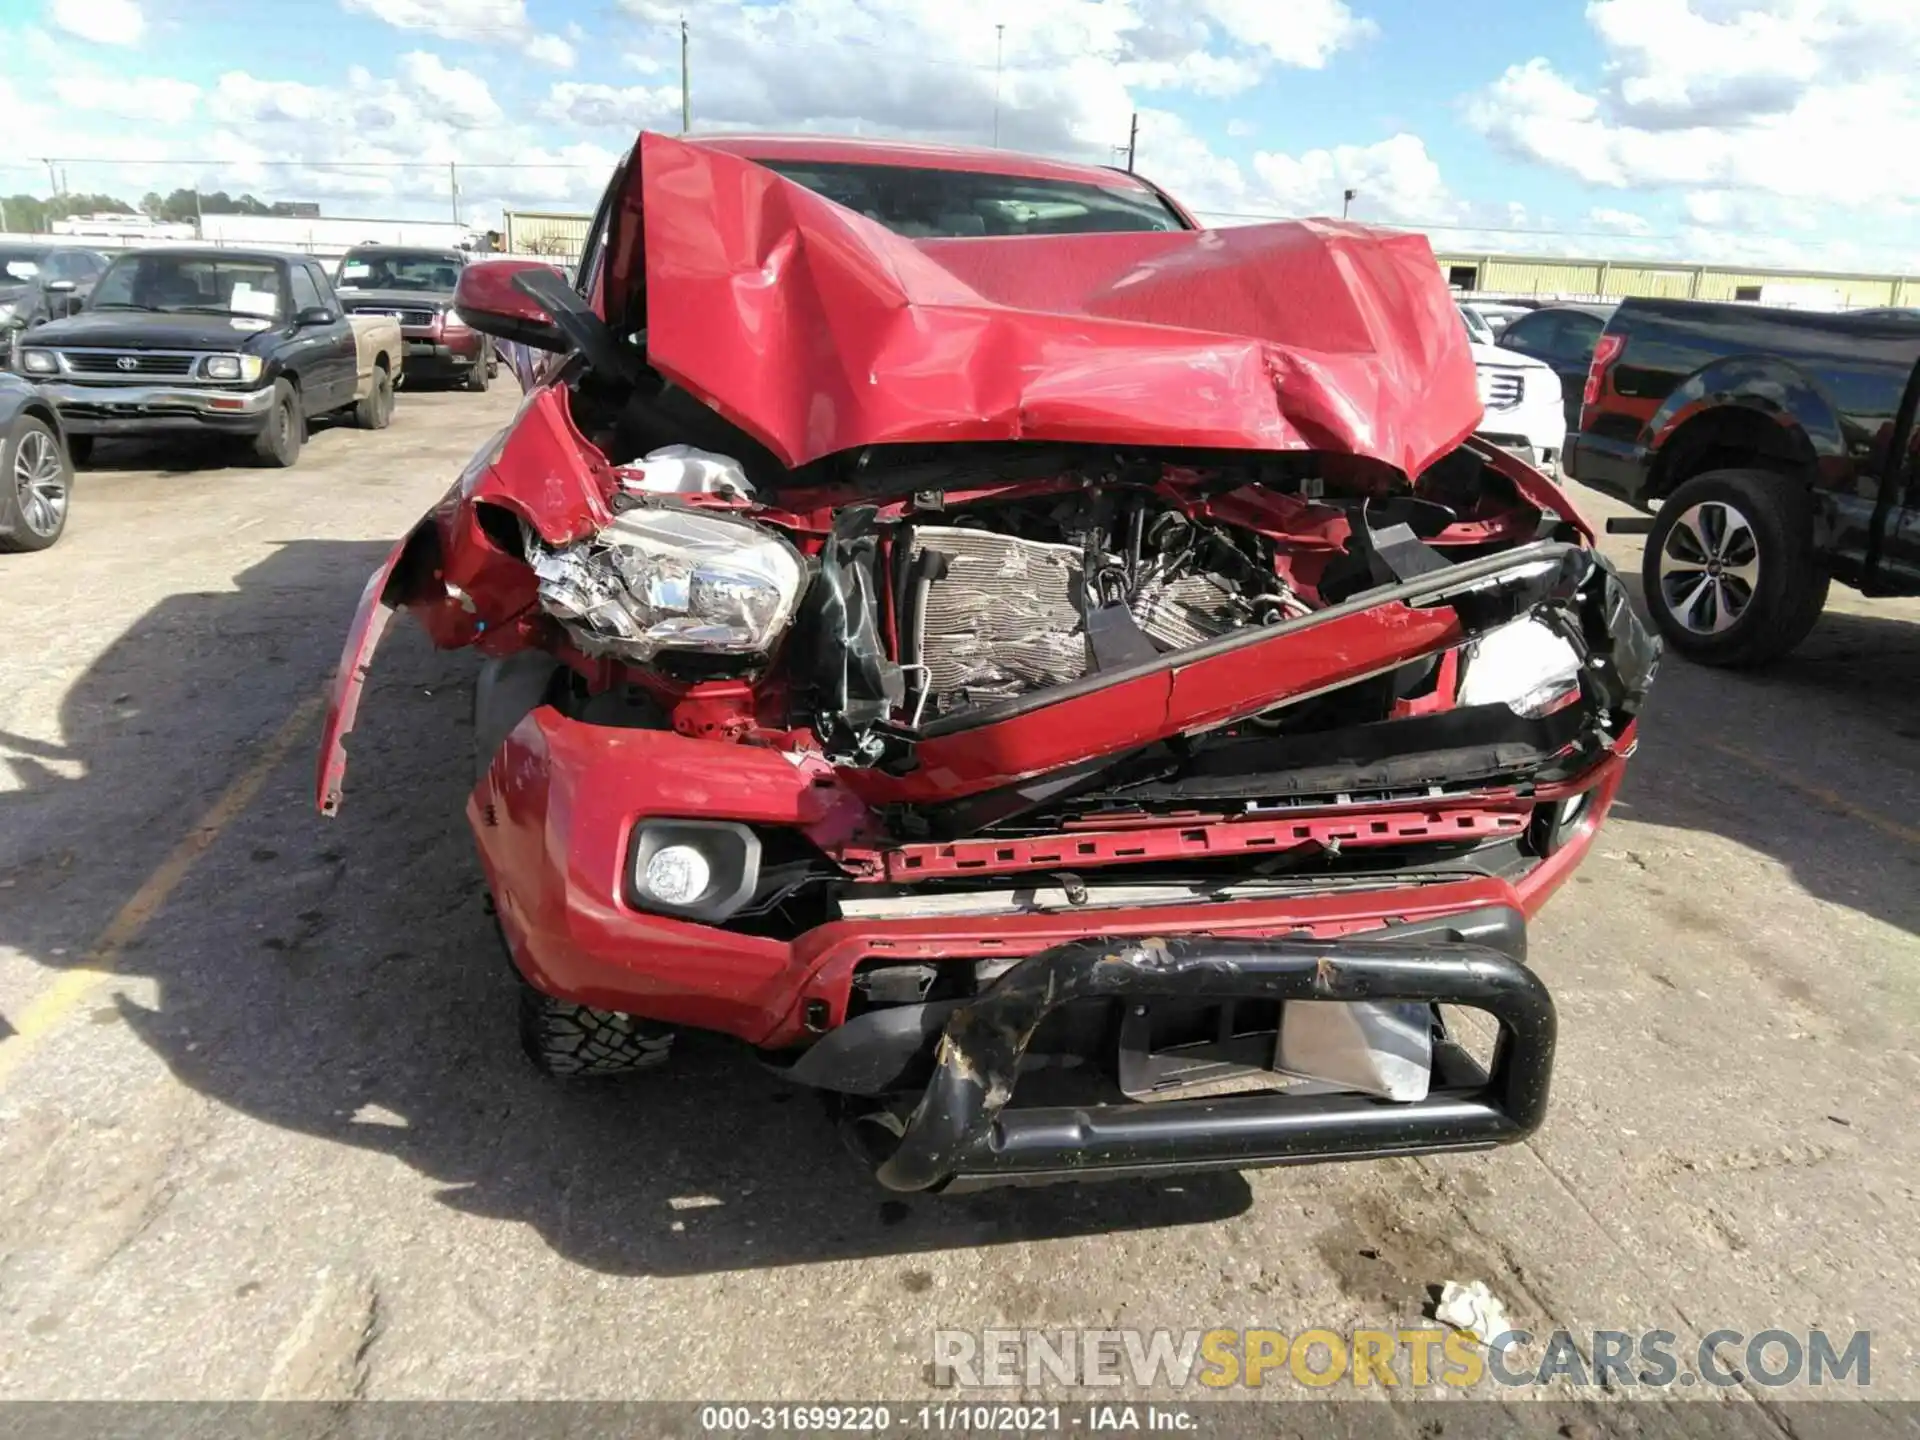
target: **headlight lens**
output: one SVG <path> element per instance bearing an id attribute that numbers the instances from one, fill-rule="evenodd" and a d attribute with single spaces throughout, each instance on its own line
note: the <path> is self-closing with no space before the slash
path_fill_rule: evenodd
<path id="1" fill-rule="evenodd" d="M 54 354 L 50 351 L 29 349 L 21 352 L 20 360 L 21 368 L 25 373 L 34 374 L 49 375 L 57 373 L 58 368 Z"/>
<path id="2" fill-rule="evenodd" d="M 529 562 L 539 578 L 540 599 L 588 651 L 644 662 L 666 649 L 742 655 L 767 654 L 791 621 L 800 594 L 804 570 L 800 555 L 783 538 L 749 523 L 691 511 L 643 508 L 621 516 L 587 542 L 552 551 L 535 541 L 529 548 Z"/>
<path id="3" fill-rule="evenodd" d="M 1523 618 L 1487 633 L 1468 646 L 1457 701 L 1464 706 L 1504 703 L 1520 715 L 1535 719 L 1549 712 L 1578 686 L 1581 662 L 1569 641 L 1536 619 Z"/>
<path id="4" fill-rule="evenodd" d="M 12 320 L 18 308 L 16 302 L 0 302 L 0 324 L 5 324 Z"/>
<path id="5" fill-rule="evenodd" d="M 456 309 L 450 309 L 445 312 L 443 322 L 443 328 L 448 331 L 463 331 L 470 328 Z"/>
<path id="6" fill-rule="evenodd" d="M 203 373 L 208 379 L 250 381 L 258 379 L 262 370 L 262 359 L 253 355 L 215 355 L 207 358 L 203 367 Z"/>

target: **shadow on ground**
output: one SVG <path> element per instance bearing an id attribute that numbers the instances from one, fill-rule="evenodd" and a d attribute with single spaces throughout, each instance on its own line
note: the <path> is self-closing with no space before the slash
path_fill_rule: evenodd
<path id="1" fill-rule="evenodd" d="M 235 825 L 220 836 L 118 968 L 159 982 L 153 1009 L 122 997 L 68 1023 L 126 1023 L 193 1089 L 269 1124 L 391 1153 L 441 1186 L 440 1199 L 461 1211 L 531 1225 L 568 1258 L 611 1273 L 697 1273 L 1209 1222 L 1245 1211 L 1251 1194 L 1239 1175 L 936 1199 L 890 1197 L 844 1147 L 817 1098 L 762 1070 L 745 1047 L 702 1037 L 684 1047 L 665 1076 L 569 1088 L 535 1076 L 516 1049 L 512 977 L 494 939 L 461 806 L 471 779 L 466 655 L 437 655 L 411 626 L 398 626 L 368 688 L 343 817 L 327 822 L 312 811 L 312 731 Z M 55 968 L 78 964 L 112 915 L 332 666 L 359 593 L 384 545 L 298 541 L 240 577 L 236 593 L 180 595 L 143 617 L 67 694 L 61 747 L 0 734 L 0 748 L 27 789 L 0 797 L 0 940 Z"/>
<path id="2" fill-rule="evenodd" d="M 717 1040 L 688 1044 L 670 1072 L 633 1083 L 568 1090 L 537 1078 L 514 1048 L 511 978 L 495 945 L 461 808 L 469 776 L 467 656 L 437 654 L 406 624 L 391 637 L 364 702 L 344 816 L 324 822 L 311 809 L 311 731 L 237 822 L 217 838 L 119 967 L 158 983 L 153 1009 L 122 998 L 70 1023 L 128 1024 L 185 1083 L 221 1104 L 277 1126 L 391 1154 L 440 1186 L 440 1199 L 463 1212 L 527 1224 L 572 1261 L 614 1273 L 700 1273 L 1209 1222 L 1243 1212 L 1251 1194 L 1239 1175 L 911 1200 L 887 1197 L 842 1147 L 816 1100 L 759 1069 L 745 1050 Z M 0 750 L 25 788 L 0 796 L 0 939 L 52 969 L 83 963 L 92 940 L 333 665 L 355 601 L 384 544 L 293 541 L 241 576 L 234 592 L 177 595 L 112 645 L 64 699 L 62 746 L 0 735 Z M 1844 901 L 1916 930 L 1911 865 L 1888 866 L 1885 839 L 1857 826 L 1815 841 L 1737 788 L 1699 788 L 1696 777 L 1726 766 L 1704 743 L 1722 728 L 1731 695 L 1805 708 L 1807 734 L 1818 735 L 1823 707 L 1877 703 L 1883 686 L 1920 694 L 1920 641 L 1911 627 L 1834 616 L 1801 658 L 1764 677 L 1723 677 L 1670 662 L 1628 800 L 1637 818 L 1717 832 L 1779 858 L 1814 892 L 1843 873 L 1868 888 Z"/>
<path id="3" fill-rule="evenodd" d="M 1895 616 L 1828 612 L 1799 650 L 1761 671 L 1733 672 L 1703 668 L 1670 654 L 1664 659 L 1618 813 L 1650 824 L 1718 835 L 1786 864 L 1799 886 L 1809 894 L 1920 936 L 1920 847 L 1894 833 L 1920 830 L 1920 826 L 1920 625 Z M 1822 796 L 1882 818 L 1878 828 Z"/>

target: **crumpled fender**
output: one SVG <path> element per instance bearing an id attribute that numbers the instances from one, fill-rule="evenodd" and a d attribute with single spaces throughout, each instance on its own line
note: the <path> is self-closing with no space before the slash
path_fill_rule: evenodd
<path id="1" fill-rule="evenodd" d="M 396 611 L 405 607 L 423 626 L 439 649 L 477 646 L 488 653 L 507 653 L 530 644 L 527 623 L 537 623 L 537 580 L 517 549 L 509 553 L 483 525 L 477 507 L 488 504 L 536 530 L 551 545 L 584 538 L 610 521 L 611 474 L 572 424 L 565 389 L 549 386 L 527 396 L 512 422 L 482 445 L 442 500 L 396 545 L 365 586 L 335 672 L 316 768 L 316 803 L 322 815 L 335 815 L 342 803 L 347 747 L 372 659 Z"/>

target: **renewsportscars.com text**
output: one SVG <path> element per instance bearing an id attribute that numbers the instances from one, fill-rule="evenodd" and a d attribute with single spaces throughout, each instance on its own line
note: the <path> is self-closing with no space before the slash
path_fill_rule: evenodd
<path id="1" fill-rule="evenodd" d="M 1694 1347 L 1666 1330 L 1532 1333 L 1509 1331 L 1484 1347 L 1469 1334 L 1438 1328 L 1285 1332 L 1270 1329 L 1154 1330 L 939 1330 L 933 1334 L 933 1370 L 943 1383 L 973 1388 L 1028 1387 L 1045 1384 L 1223 1389 L 1293 1383 L 1314 1388 L 1442 1385 L 1466 1390 L 1490 1383 L 1514 1387 L 1553 1384 L 1610 1389 L 1745 1385 L 1871 1386 L 1871 1331 L 1835 1338 L 1820 1330 L 1711 1331 Z"/>

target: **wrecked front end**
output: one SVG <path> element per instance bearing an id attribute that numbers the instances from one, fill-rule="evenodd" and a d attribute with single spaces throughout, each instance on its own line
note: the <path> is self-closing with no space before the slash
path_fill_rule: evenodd
<path id="1" fill-rule="evenodd" d="M 649 138 L 627 211 L 646 239 L 647 348 L 620 367 L 579 357 L 556 374 L 372 582 L 346 656 L 321 766 L 321 808 L 336 809 L 359 686 L 386 617 L 408 608 L 438 643 L 482 650 L 470 818 L 506 942 L 529 983 L 579 1006 L 736 1035 L 795 1081 L 834 1093 L 883 1184 L 905 1190 L 1485 1147 L 1526 1136 L 1541 1120 L 1552 1066 L 1554 1008 L 1526 963 L 1526 920 L 1579 861 L 1617 792 L 1657 653 L 1579 517 L 1538 473 L 1471 440 L 1473 378 L 1437 277 L 1340 231 L 1344 276 L 1366 270 L 1395 304 L 1353 304 L 1364 330 L 1312 358 L 1265 335 L 1252 369 L 1228 358 L 1247 338 L 1180 332 L 1226 283 L 1284 294 L 1291 234 L 1230 253 L 1152 236 L 1153 254 L 1056 253 L 1079 278 L 1077 344 L 1109 325 L 1107 365 L 1002 366 L 940 348 L 940 325 L 1008 326 L 1000 271 L 976 251 L 915 279 L 929 252 L 874 233 L 750 165 Z M 696 347 L 674 298 L 738 269 L 790 294 L 784 324 L 805 321 L 827 261 L 783 273 L 767 253 L 796 254 L 833 226 L 888 262 L 875 275 L 941 297 L 916 312 L 913 292 L 810 381 L 707 363 L 740 336 L 710 318 Z M 763 193 L 747 246 L 688 236 L 718 222 L 663 180 L 726 164 Z M 965 401 L 826 404 L 849 373 L 915 372 L 932 350 L 960 365 Z M 1114 321 L 1103 298 L 1123 271 L 1130 299 L 1175 272 L 1157 307 Z M 1200 439 L 1151 373 L 1205 389 Z M 764 356 L 781 352 L 780 316 L 735 317 Z M 990 347 L 999 357 L 1052 322 L 1045 315 Z M 1386 383 L 1424 366 L 1435 375 L 1418 395 Z M 1324 330 L 1344 313 L 1322 294 Z"/>

